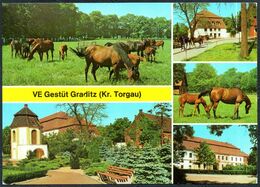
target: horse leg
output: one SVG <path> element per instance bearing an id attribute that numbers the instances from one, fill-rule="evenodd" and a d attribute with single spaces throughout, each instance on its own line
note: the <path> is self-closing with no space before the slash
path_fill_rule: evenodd
<path id="1" fill-rule="evenodd" d="M 49 51 L 46 52 L 47 60 L 48 62 L 48 56 L 49 58 L 48 52 Z"/>
<path id="2" fill-rule="evenodd" d="M 213 111 L 215 120 L 217 118 L 216 114 L 216 110 L 219 103 L 220 102 L 215 102 L 213 106 Z"/>
<path id="3" fill-rule="evenodd" d="M 111 77 L 114 72 L 114 70 L 112 69 L 109 74 L 109 80 L 111 80 Z"/>
<path id="4" fill-rule="evenodd" d="M 93 75 L 95 81 L 97 81 L 95 73 L 96 73 L 96 70 L 100 67 L 96 64 L 94 62 L 92 68 L 91 72 Z"/>
<path id="5" fill-rule="evenodd" d="M 86 60 L 85 74 L 85 79 L 87 83 L 87 76 L 88 72 L 91 62 L 89 62 Z"/>
<path id="6" fill-rule="evenodd" d="M 59 62 L 61 59 L 61 52 L 59 50 Z"/>
<path id="7" fill-rule="evenodd" d="M 233 119 L 237 118 L 238 120 L 239 116 L 239 109 L 240 103 L 236 103 L 235 105 L 234 112 Z"/>
<path id="8" fill-rule="evenodd" d="M 200 113 L 199 103 L 197 107 L 198 113 L 199 115 Z"/>
<path id="9" fill-rule="evenodd" d="M 184 114 L 184 110 L 185 102 L 184 104 L 180 104 L 179 111 L 179 117 L 181 114 L 183 118 L 184 116 L 183 112 Z"/>
<path id="10" fill-rule="evenodd" d="M 55 50 L 51 50 L 52 60 L 53 62 L 53 51 Z"/>
<path id="11" fill-rule="evenodd" d="M 193 116 L 194 116 L 198 107 L 198 104 L 195 104 L 194 109 L 192 115 Z"/>

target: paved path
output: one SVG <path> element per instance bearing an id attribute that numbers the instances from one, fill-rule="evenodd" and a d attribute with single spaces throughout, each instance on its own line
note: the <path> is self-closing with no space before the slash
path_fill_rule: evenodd
<path id="1" fill-rule="evenodd" d="M 83 170 L 79 169 L 70 169 L 70 167 L 64 167 L 56 170 L 49 170 L 46 177 L 37 178 L 29 180 L 16 183 L 14 184 L 20 185 L 20 184 L 24 185 L 33 184 L 103 184 L 102 182 L 98 180 L 93 177 L 90 177 L 84 174 Z"/>
<path id="2" fill-rule="evenodd" d="M 218 183 L 231 184 L 243 184 L 256 183 L 257 178 L 255 176 L 247 175 L 226 175 L 208 174 L 186 174 L 186 177 L 187 183 L 191 183 L 206 184 L 214 184 Z"/>
<path id="3" fill-rule="evenodd" d="M 239 41 L 238 39 L 234 38 L 229 38 L 225 39 L 216 39 L 205 41 L 204 42 L 200 48 L 198 43 L 194 44 L 197 46 L 194 48 L 189 49 L 186 51 L 181 51 L 181 49 L 179 48 L 173 49 L 173 60 L 176 61 L 184 61 L 187 59 L 189 59 L 198 55 L 218 45 L 226 43 L 234 43 Z"/>

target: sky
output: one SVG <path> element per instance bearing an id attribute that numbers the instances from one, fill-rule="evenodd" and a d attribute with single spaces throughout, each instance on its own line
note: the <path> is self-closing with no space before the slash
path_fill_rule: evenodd
<path id="1" fill-rule="evenodd" d="M 257 67 L 258 66 L 254 63 L 211 63 L 211 64 L 215 69 L 216 70 L 218 75 L 222 74 L 226 71 L 231 68 L 236 68 L 238 72 L 247 72 Z M 187 63 L 185 67 L 187 73 L 192 72 L 196 66 L 196 63 Z"/>
<path id="2" fill-rule="evenodd" d="M 236 15 L 238 11 L 239 13 L 240 7 L 240 3 L 210 3 L 210 4 L 207 8 L 207 10 L 219 16 L 224 17 L 231 17 L 232 13 L 234 15 Z M 180 15 L 175 12 L 177 11 L 173 11 L 173 20 L 174 24 L 178 22 L 178 23 L 182 23 L 186 24 L 186 21 L 183 20 Z"/>
<path id="3" fill-rule="evenodd" d="M 223 142 L 227 142 L 239 148 L 244 152 L 248 154 L 252 151 L 249 149 L 253 146 L 251 142 L 250 143 L 250 139 L 247 128 L 239 125 L 233 125 L 229 128 L 224 130 L 222 135 L 221 136 L 217 136 L 210 134 L 209 129 L 207 129 L 207 125 L 193 125 L 194 130 L 195 132 L 193 136 L 210 139 Z"/>
<path id="4" fill-rule="evenodd" d="M 151 109 L 152 109 L 155 104 L 156 103 L 106 103 L 107 107 L 105 111 L 105 113 L 109 116 L 103 120 L 101 121 L 102 125 L 109 125 L 109 124 L 114 122 L 116 118 L 127 117 L 128 117 L 130 121 L 133 121 L 134 117 L 139 113 L 139 109 L 143 109 L 144 112 L 146 112 Z M 37 114 L 39 119 L 57 112 L 61 111 L 61 108 L 57 107 L 57 103 L 28 103 L 28 107 L 36 114 Z M 22 109 L 25 103 L 4 103 L 2 112 L 3 114 L 3 128 L 10 125 L 12 122 L 15 113 Z"/>
<path id="5" fill-rule="evenodd" d="M 104 15 L 108 15 L 115 14 L 119 16 L 121 16 L 125 15 L 129 13 L 137 15 L 143 15 L 143 16 L 152 18 L 159 17 L 164 17 L 170 20 L 171 16 L 171 4 L 169 3 L 75 3 L 75 4 L 79 9 L 81 11 L 88 14 L 95 10 L 99 10 Z"/>

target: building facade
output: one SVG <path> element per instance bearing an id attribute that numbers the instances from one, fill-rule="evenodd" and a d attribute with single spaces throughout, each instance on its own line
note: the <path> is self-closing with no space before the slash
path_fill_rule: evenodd
<path id="1" fill-rule="evenodd" d="M 197 137 L 193 137 L 191 138 L 187 138 L 187 139 L 183 141 L 183 146 L 185 147 L 183 151 L 184 152 L 183 159 L 180 163 L 176 164 L 177 167 L 183 169 L 208 169 L 212 170 L 213 169 L 222 170 L 225 166 L 230 165 L 247 165 L 247 163 L 248 155 L 240 150 L 240 149 L 236 147 L 231 144 L 202 138 Z M 217 163 L 216 166 L 210 165 L 212 166 L 206 166 L 202 164 L 198 163 L 198 160 L 196 156 L 195 150 L 199 147 L 201 142 L 206 142 L 214 153 L 215 154 Z"/>
<path id="2" fill-rule="evenodd" d="M 48 154 L 47 145 L 42 145 L 41 142 L 41 128 L 40 123 L 38 119 L 38 116 L 34 113 L 27 107 L 29 106 L 25 104 L 23 108 L 18 112 L 14 115 L 14 118 L 10 127 L 11 129 L 11 159 L 14 160 L 21 160 L 27 158 L 27 155 L 29 151 L 31 151 L 35 153 L 37 158 L 47 158 Z"/>
<path id="3" fill-rule="evenodd" d="M 223 18 L 210 12 L 206 10 L 202 10 L 201 12 L 197 13 L 197 14 L 196 18 L 197 22 L 196 28 L 194 33 L 194 37 L 202 36 L 206 36 L 207 35 L 211 38 L 225 38 L 229 37 L 229 33 L 227 33 L 226 26 L 223 20 Z M 193 19 L 192 24 L 194 24 L 194 20 Z"/>

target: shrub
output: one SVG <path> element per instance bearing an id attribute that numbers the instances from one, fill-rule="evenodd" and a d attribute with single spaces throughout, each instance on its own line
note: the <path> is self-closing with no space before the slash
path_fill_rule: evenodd
<path id="1" fill-rule="evenodd" d="M 87 169 L 91 164 L 91 160 L 89 159 L 81 158 L 80 161 L 80 167 L 83 169 Z"/>
<path id="2" fill-rule="evenodd" d="M 79 169 L 80 168 L 79 159 L 78 155 L 76 154 L 71 154 L 70 161 L 70 165 L 71 169 Z"/>
<path id="3" fill-rule="evenodd" d="M 25 171 L 18 173 L 13 174 L 11 173 L 3 176 L 3 179 L 5 183 L 10 184 L 14 182 L 17 182 L 26 180 L 34 178 L 39 177 L 45 176 L 47 172 L 47 170 L 39 170 L 35 171 L 35 170 L 33 171 Z"/>
<path id="4" fill-rule="evenodd" d="M 85 171 L 86 175 L 92 176 L 97 175 L 97 172 L 103 172 L 107 171 L 108 167 L 109 167 L 110 163 L 106 162 L 102 162 L 98 163 L 94 163 L 89 166 Z"/>
<path id="5" fill-rule="evenodd" d="M 34 159 L 36 157 L 36 153 L 30 150 L 28 151 L 26 156 L 28 160 Z"/>

